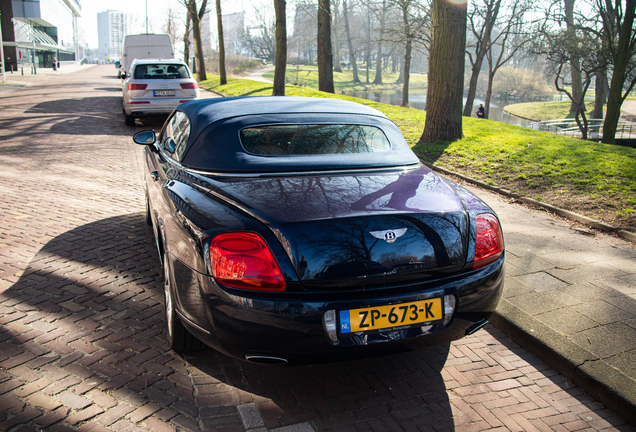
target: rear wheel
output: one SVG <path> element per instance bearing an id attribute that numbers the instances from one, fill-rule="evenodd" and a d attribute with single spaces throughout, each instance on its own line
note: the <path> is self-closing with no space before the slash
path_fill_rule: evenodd
<path id="1" fill-rule="evenodd" d="M 164 277 L 164 287 L 165 311 L 167 326 L 167 336 L 170 348 L 178 352 L 191 351 L 202 348 L 202 343 L 191 334 L 183 325 L 176 313 L 173 301 L 171 282 L 170 269 L 167 251 L 163 255 Z"/>
<path id="2" fill-rule="evenodd" d="M 130 126 L 135 126 L 135 118 L 132 116 L 128 115 L 124 113 L 125 121 L 125 125 Z"/>

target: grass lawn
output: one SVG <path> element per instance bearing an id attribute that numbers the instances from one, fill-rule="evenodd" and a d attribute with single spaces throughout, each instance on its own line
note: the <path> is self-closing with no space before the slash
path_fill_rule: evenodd
<path id="1" fill-rule="evenodd" d="M 438 142 L 426 145 L 416 144 L 423 130 L 426 112 L 420 110 L 403 108 L 351 97 L 320 92 L 311 88 L 286 86 L 287 96 L 325 97 L 349 100 L 378 109 L 398 125 L 407 141 L 422 160 L 447 168 L 500 187 L 631 230 L 636 229 L 636 149 L 612 145 L 601 144 L 564 137 L 498 122 L 473 118 L 464 118 L 464 138 L 454 142 Z M 266 96 L 272 94 L 272 85 L 244 79 L 228 78 L 228 85 L 220 86 L 218 77 L 213 76 L 210 80 L 199 83 L 201 87 L 212 90 L 227 96 Z"/>
<path id="2" fill-rule="evenodd" d="M 532 102 L 509 105 L 504 107 L 504 111 L 516 116 L 533 121 L 541 121 L 561 119 L 567 118 L 570 112 L 571 101 L 546 101 L 544 102 Z M 593 109 L 594 105 L 593 101 L 586 101 L 586 115 L 589 115 Z"/>
<path id="3" fill-rule="evenodd" d="M 570 110 L 571 103 L 568 99 L 567 101 L 555 101 L 535 102 L 521 103 L 505 106 L 503 110 L 515 116 L 534 121 L 541 121 L 563 119 L 568 117 Z M 594 108 L 594 100 L 586 99 L 586 115 L 589 117 Z M 627 97 L 627 100 L 636 100 L 636 93 Z M 586 95 L 592 97 L 595 95 L 594 90 L 589 90 Z"/>
<path id="4" fill-rule="evenodd" d="M 382 76 L 383 80 L 383 84 L 376 85 L 371 83 L 375 80 L 375 69 L 369 70 L 369 80 L 370 84 L 366 84 L 366 68 L 358 68 L 358 76 L 361 83 L 353 83 L 353 71 L 350 69 L 343 69 L 343 72 L 334 72 L 334 88 L 336 93 L 348 92 L 359 90 L 388 90 L 401 89 L 403 84 L 394 84 L 399 77 L 399 73 L 391 73 L 383 72 Z M 288 80 L 300 86 L 318 89 L 318 73 L 317 66 L 300 66 L 297 71 L 296 66 L 287 66 L 286 76 Z M 409 85 L 409 89 L 423 89 L 427 88 L 427 79 L 425 75 L 419 75 L 411 74 Z M 274 71 L 263 74 L 265 78 L 273 80 L 274 76 Z"/>

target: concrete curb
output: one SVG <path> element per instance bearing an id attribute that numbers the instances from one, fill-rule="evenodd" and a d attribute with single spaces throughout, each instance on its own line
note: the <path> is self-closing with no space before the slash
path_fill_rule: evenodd
<path id="1" fill-rule="evenodd" d="M 444 174 L 456 176 L 470 183 L 508 197 L 514 198 L 520 201 L 544 208 L 563 217 L 580 222 L 590 227 L 606 232 L 614 233 L 623 238 L 631 242 L 636 242 L 636 233 L 620 229 L 597 220 L 566 210 L 520 195 L 505 189 L 490 185 L 480 181 L 441 167 L 435 166 L 427 162 L 422 161 L 423 164 L 434 170 Z"/>
<path id="2" fill-rule="evenodd" d="M 504 299 L 500 303 L 496 311 L 491 317 L 490 322 L 501 331 L 563 375 L 609 409 L 616 413 L 632 425 L 636 426 L 636 387 L 633 380 L 609 365 L 597 356 L 580 347 L 562 334 L 555 331 Z"/>

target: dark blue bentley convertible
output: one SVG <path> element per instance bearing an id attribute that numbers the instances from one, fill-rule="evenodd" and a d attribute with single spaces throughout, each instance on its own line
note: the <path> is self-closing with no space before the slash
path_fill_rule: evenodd
<path id="1" fill-rule="evenodd" d="M 280 97 L 206 99 L 182 104 L 171 114 L 158 137 L 151 131 L 137 132 L 133 141 L 145 145 L 147 223 L 152 224 L 165 273 L 165 301 L 169 343 L 175 351 L 194 350 L 202 342 L 221 352 L 247 361 L 275 364 L 349 358 L 354 355 L 371 355 L 388 351 L 393 352 L 456 340 L 481 328 L 495 309 L 503 288 L 504 244 L 499 222 L 493 211 L 474 195 L 423 166 L 406 143 L 398 128 L 379 111 L 354 103 L 329 99 Z"/>

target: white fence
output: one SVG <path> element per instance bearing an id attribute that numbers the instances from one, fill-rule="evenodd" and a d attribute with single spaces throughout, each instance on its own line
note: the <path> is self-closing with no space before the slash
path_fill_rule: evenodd
<path id="1" fill-rule="evenodd" d="M 576 121 L 572 118 L 560 119 L 538 122 L 534 122 L 529 125 L 530 128 L 543 131 L 548 131 L 557 134 L 570 137 L 581 138 L 582 135 Z M 615 139 L 636 139 L 636 123 L 624 121 L 620 121 L 617 126 L 617 130 L 615 135 Z M 603 133 L 604 119 L 588 119 L 588 139 L 593 140 L 600 140 Z"/>

